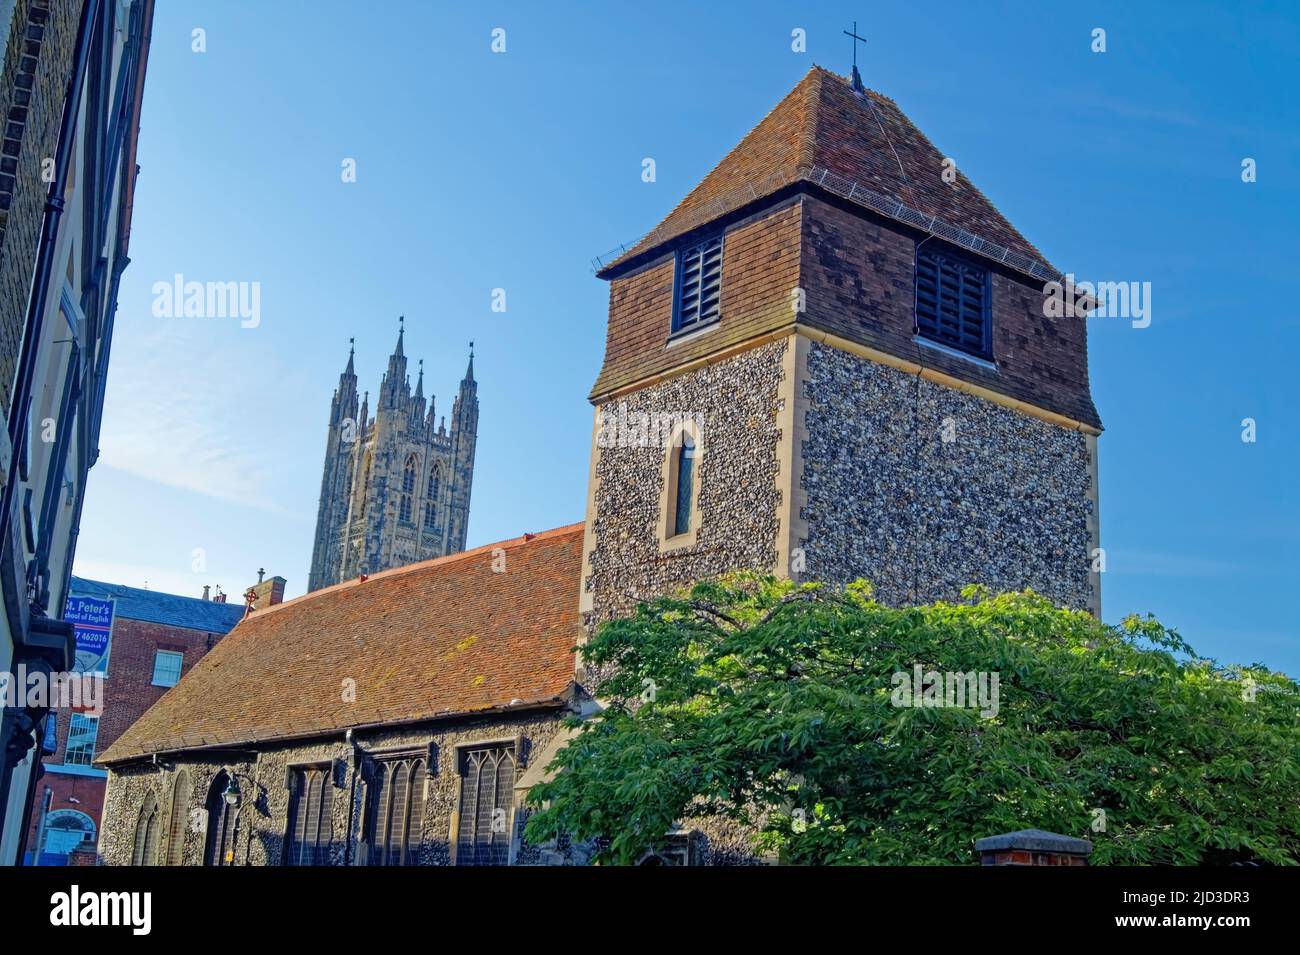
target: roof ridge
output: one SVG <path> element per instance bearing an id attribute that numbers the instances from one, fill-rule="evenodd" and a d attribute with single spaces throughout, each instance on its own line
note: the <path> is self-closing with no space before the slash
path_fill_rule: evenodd
<path id="1" fill-rule="evenodd" d="M 129 585 L 109 582 L 73 574 L 69 578 L 70 590 L 74 581 L 79 581 L 83 588 L 95 587 L 102 588 L 107 592 L 118 591 L 127 591 L 152 598 L 160 597 L 191 601 L 202 604 L 215 602 L 201 597 L 195 597 L 163 590 L 157 590 Z"/>
<path id="2" fill-rule="evenodd" d="M 751 135 L 792 97 L 799 93 L 802 86 L 814 73 L 825 72 L 824 68 L 813 65 L 800 79 L 793 88 L 777 101 L 720 159 L 713 163 L 703 177 L 665 214 L 661 217 L 658 224 L 647 237 L 662 226 L 689 201 L 694 194 L 703 188 L 709 177 L 727 161 L 730 157 L 739 152 Z M 645 251 L 638 248 L 646 241 L 644 236 L 627 251 Z"/>
<path id="3" fill-rule="evenodd" d="M 246 619 L 261 619 L 273 612 L 290 606 L 299 605 L 313 598 L 359 586 L 374 580 L 392 578 L 442 565 L 451 565 L 499 548 L 509 548 L 523 546 L 541 540 L 548 540 L 585 529 L 585 521 L 562 526 L 482 545 L 476 548 L 387 569 L 365 577 L 364 581 L 359 578 L 352 578 L 252 612 Z"/>
<path id="4" fill-rule="evenodd" d="M 850 77 L 839 73 L 831 69 L 815 63 L 810 69 L 816 71 L 839 82 L 843 85 L 851 87 L 851 81 Z M 895 100 L 882 92 L 872 88 L 864 87 L 865 91 L 869 94 L 877 98 L 896 105 Z"/>
<path id="5" fill-rule="evenodd" d="M 801 140 L 796 163 L 796 173 L 804 169 L 814 168 L 817 149 L 817 128 L 819 120 L 823 80 L 830 71 L 815 64 L 805 78 L 816 76 L 815 81 L 809 85 L 804 106 L 805 115 L 802 130 Z"/>
<path id="6" fill-rule="evenodd" d="M 597 276 L 612 279 L 629 261 L 644 260 L 672 243 L 749 204 L 769 197 L 803 180 L 824 186 L 826 171 L 843 180 L 851 200 L 857 187 L 899 207 L 892 211 L 879 203 L 860 203 L 915 228 L 918 215 L 969 238 L 958 243 L 1034 277 L 1057 270 L 959 166 L 955 186 L 941 185 L 928 171 L 932 160 L 946 156 L 892 98 L 874 89 L 855 90 L 850 79 L 814 63 L 793 87 L 642 237 L 593 260 Z M 1008 252 L 1025 261 L 1017 266 L 1008 256 Z M 822 179 L 812 177 L 820 168 Z"/>
<path id="7" fill-rule="evenodd" d="M 1055 267 L 1043 252 L 1020 231 L 991 199 L 968 177 L 959 163 L 955 168 L 960 181 L 980 199 L 998 216 L 1003 220 L 1004 225 L 1030 249 L 1041 263 L 1055 271 Z M 941 157 L 950 155 L 940 149 L 923 129 L 891 98 L 872 90 L 867 90 L 878 98 L 885 101 L 897 114 L 899 119 L 918 135 L 922 141 Z"/>

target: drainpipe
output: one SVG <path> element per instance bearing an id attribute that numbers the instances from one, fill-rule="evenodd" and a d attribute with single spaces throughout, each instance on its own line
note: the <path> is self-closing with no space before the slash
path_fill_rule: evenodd
<path id="1" fill-rule="evenodd" d="M 345 741 L 352 747 L 352 754 L 350 770 L 351 780 L 346 833 L 344 866 L 349 868 L 352 864 L 352 852 L 354 816 L 356 812 L 357 786 L 357 778 L 361 769 L 360 756 L 360 747 L 355 737 L 353 728 L 349 728 L 345 733 Z M 357 828 L 357 840 L 359 841 L 362 835 L 361 828 Z M 361 817 L 361 826 L 364 826 L 364 811 Z"/>

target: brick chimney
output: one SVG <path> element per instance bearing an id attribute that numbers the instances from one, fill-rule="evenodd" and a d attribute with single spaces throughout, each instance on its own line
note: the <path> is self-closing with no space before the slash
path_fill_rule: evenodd
<path id="1" fill-rule="evenodd" d="M 249 589 L 253 592 L 252 610 L 260 610 L 278 604 L 282 602 L 286 579 L 279 576 L 265 578 L 265 569 L 258 569 L 258 583 Z"/>
<path id="2" fill-rule="evenodd" d="M 1087 866 L 1087 859 L 1092 849 L 1091 841 L 1035 829 L 1030 829 L 979 839 L 975 845 L 982 866 Z"/>

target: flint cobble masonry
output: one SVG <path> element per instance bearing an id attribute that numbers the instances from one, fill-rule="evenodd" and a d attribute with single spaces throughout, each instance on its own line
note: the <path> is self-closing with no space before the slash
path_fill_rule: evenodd
<path id="1" fill-rule="evenodd" d="M 1031 588 L 1064 605 L 1083 609 L 1091 602 L 1089 517 L 1093 509 L 1086 435 L 819 343 L 811 343 L 804 391 L 807 401 L 802 483 L 807 498 L 802 514 L 808 524 L 805 578 L 836 584 L 864 577 L 873 583 L 882 602 L 897 604 L 957 599 L 962 586 L 978 582 L 998 591 Z"/>
<path id="2" fill-rule="evenodd" d="M 360 770 L 364 756 L 398 748 L 426 748 L 433 742 L 437 761 L 432 773 L 426 773 L 422 818 L 411 830 L 419 833 L 418 865 L 450 865 L 453 818 L 457 815 L 460 776 L 457 756 L 463 746 L 519 739 L 526 763 L 540 757 L 562 725 L 559 712 L 503 720 L 498 717 L 356 735 L 357 748 L 341 737 L 264 747 L 255 757 L 233 751 L 206 757 L 198 750 L 175 758 L 161 757 L 158 765 L 141 762 L 112 767 L 99 849 L 106 865 L 131 865 L 135 834 L 135 820 L 150 793 L 157 801 L 161 825 L 156 865 L 168 856 L 172 835 L 168 830 L 176 778 L 183 769 L 189 776 L 189 815 L 184 831 L 183 865 L 203 865 L 207 833 L 205 804 L 215 779 L 223 771 L 235 771 L 241 790 L 240 824 L 232 862 L 237 865 L 277 865 L 283 863 L 290 808 L 289 768 L 340 759 L 343 765 L 333 796 L 328 857 L 330 865 L 356 864 L 359 858 L 367 790 Z M 537 848 L 519 844 L 526 812 L 517 808 L 508 824 L 522 862 L 535 856 Z M 526 767 L 516 765 L 516 783 Z"/>
<path id="3" fill-rule="evenodd" d="M 780 340 L 602 404 L 601 412 L 618 415 L 624 402 L 629 414 L 678 412 L 702 415 L 702 451 L 698 464 L 700 529 L 695 545 L 661 552 L 658 529 L 665 448 L 600 448 L 596 464 L 595 539 L 586 586 L 592 595 L 593 614 L 587 623 L 594 625 L 631 610 L 637 602 L 739 568 L 770 569 L 776 561 L 777 510 L 783 498 L 776 484 L 778 429 L 776 418 L 786 341 Z"/>

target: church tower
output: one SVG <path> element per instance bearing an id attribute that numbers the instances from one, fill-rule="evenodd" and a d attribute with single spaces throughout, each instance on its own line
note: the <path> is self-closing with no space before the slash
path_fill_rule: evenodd
<path id="1" fill-rule="evenodd" d="M 413 393 L 404 352 L 404 318 L 381 383 L 374 418 L 369 417 L 369 393 L 359 403 L 352 351 L 332 399 L 314 545 L 308 588 L 309 592 L 354 577 L 464 550 L 467 534 L 478 421 L 478 404 L 471 349 L 468 369 L 453 404 L 451 428 L 436 418 L 434 398 L 425 399 L 422 362 Z"/>
<path id="2" fill-rule="evenodd" d="M 1003 590 L 1032 588 L 1061 604 L 1100 612 L 1097 438 L 1102 428 L 1089 389 L 1085 319 L 1050 317 L 1044 301 L 1061 275 L 889 98 L 816 66 L 643 240 L 596 265 L 611 287 L 605 361 L 589 397 L 596 408 L 580 606 L 590 626 L 630 609 L 635 601 L 741 567 L 832 583 L 867 578 L 887 604 L 954 599 L 968 582 Z"/>

